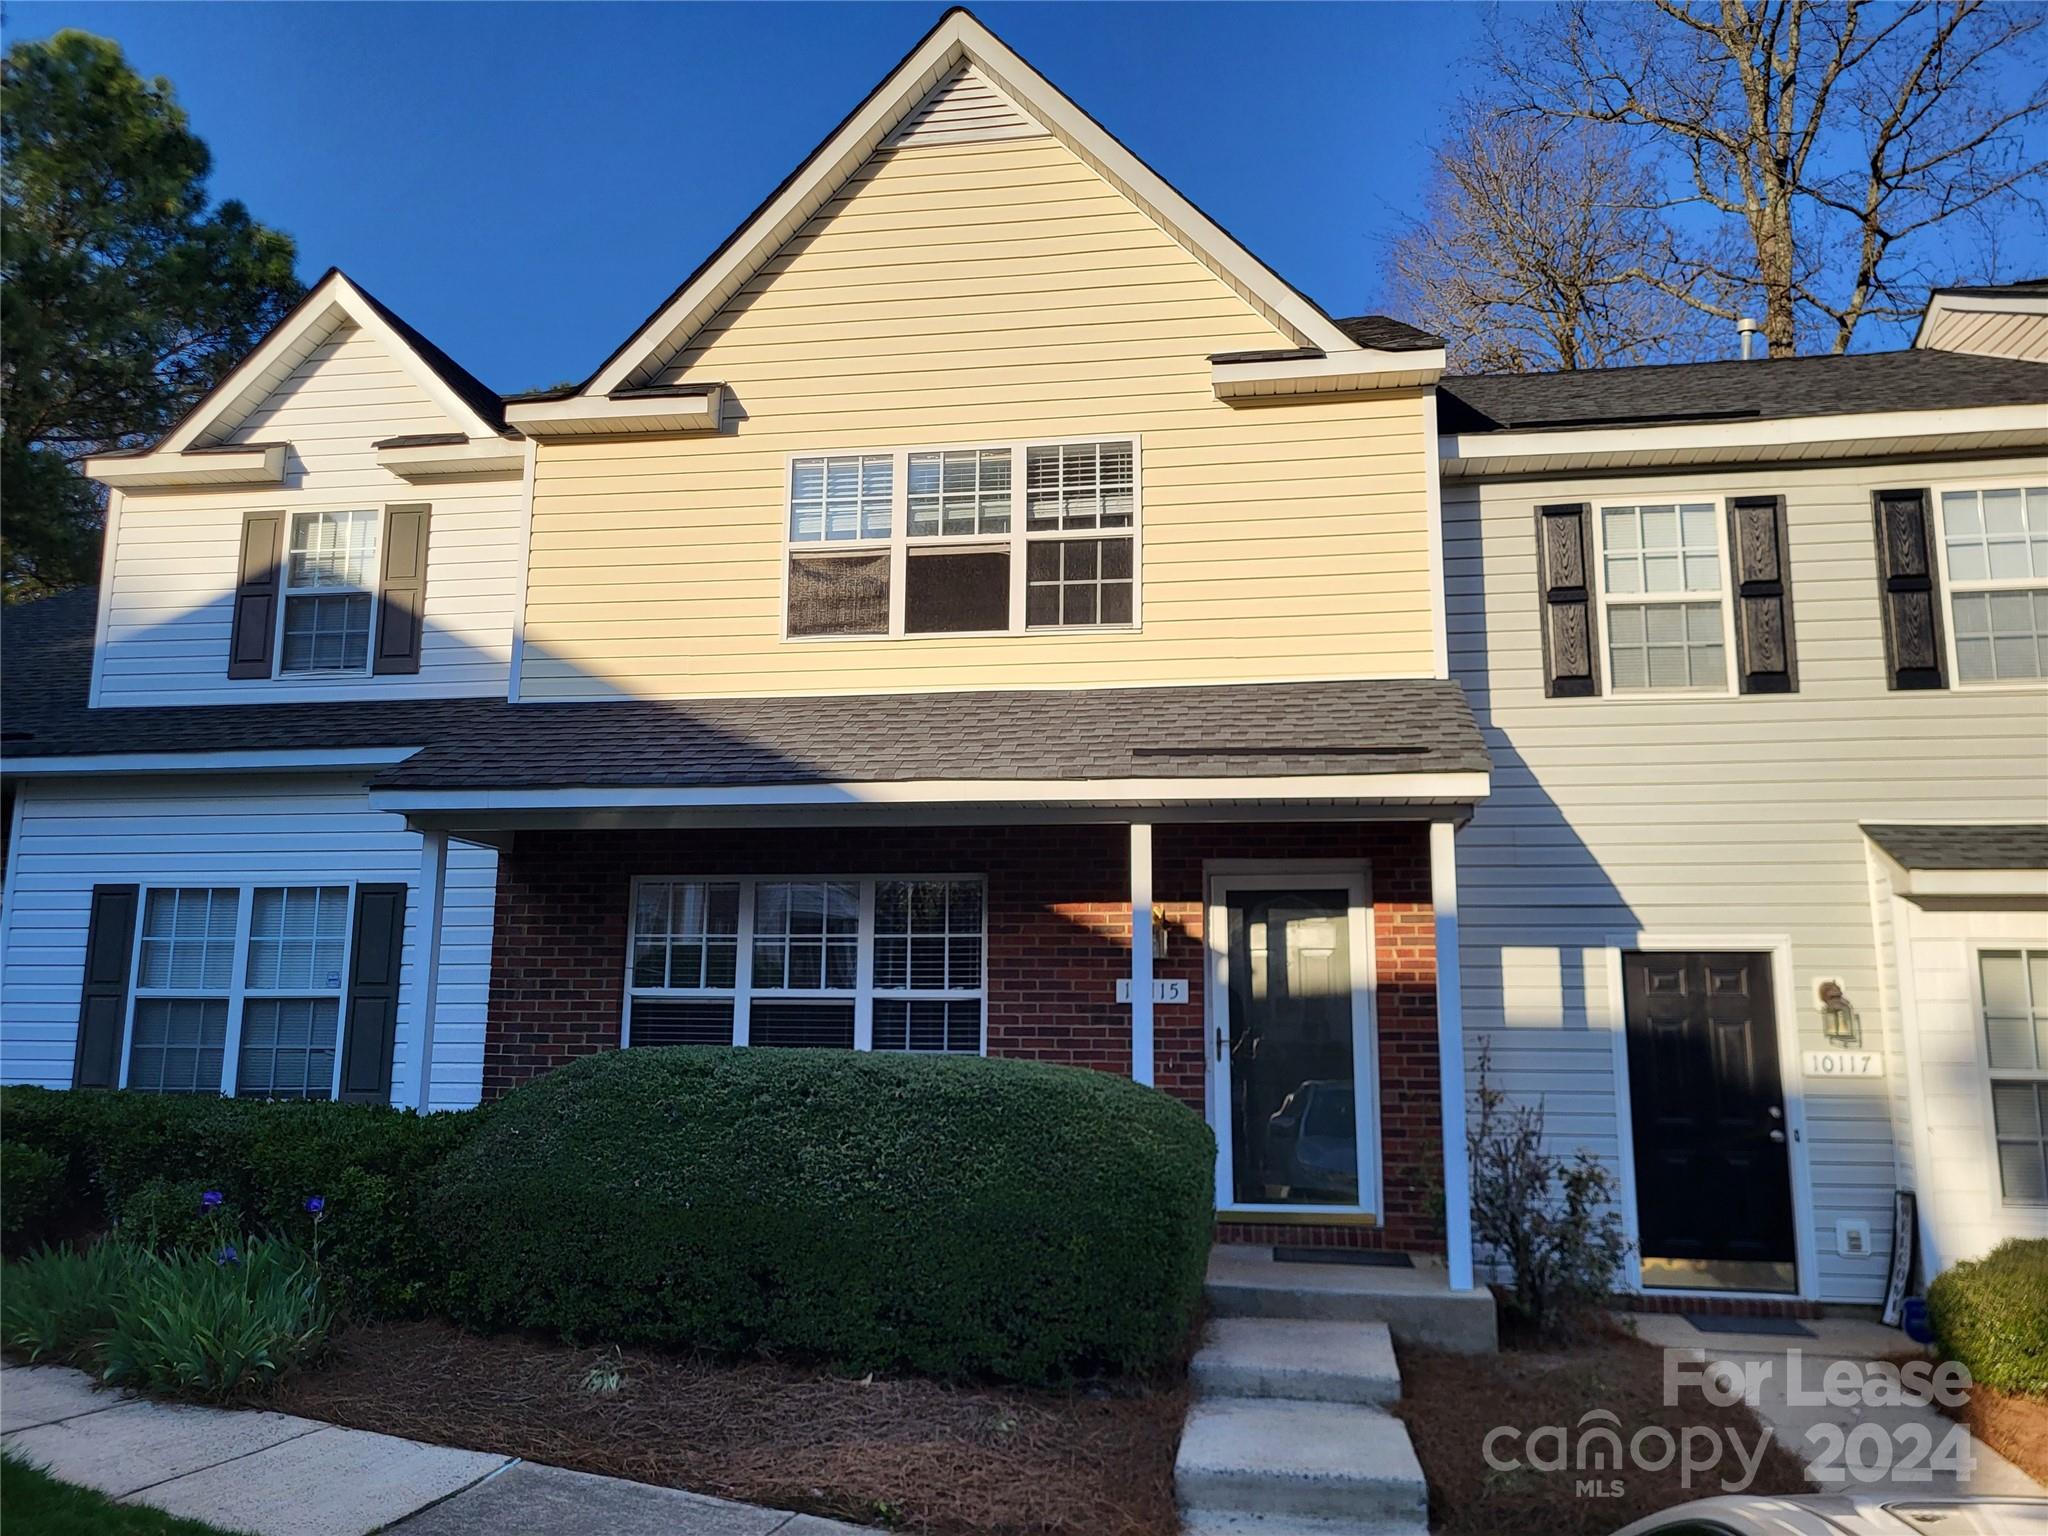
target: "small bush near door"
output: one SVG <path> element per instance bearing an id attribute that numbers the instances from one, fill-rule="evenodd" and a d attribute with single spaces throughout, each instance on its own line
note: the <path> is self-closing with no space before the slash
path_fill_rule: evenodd
<path id="1" fill-rule="evenodd" d="M 849 1366 L 1050 1383 L 1093 1371 L 1140 1372 L 1169 1362 L 1189 1333 L 1201 1292 L 1212 1225 L 1214 1142 L 1202 1120 L 1168 1097 L 1102 1073 L 1023 1062 L 822 1051 L 679 1048 L 608 1053 L 569 1065 L 482 1111 L 479 1133 L 447 1162 L 431 1210 L 436 1229 L 450 1237 L 449 1310 L 476 1328 L 540 1328 L 575 1339 L 794 1354 Z"/>
<path id="2" fill-rule="evenodd" d="M 2048 1395 L 2048 1240 L 2007 1240 L 1981 1260 L 1959 1263 L 1937 1276 L 1927 1289 L 1930 1318 L 1941 1351 L 1967 1368 L 1974 1381 L 2008 1393 L 2036 1396 Z"/>

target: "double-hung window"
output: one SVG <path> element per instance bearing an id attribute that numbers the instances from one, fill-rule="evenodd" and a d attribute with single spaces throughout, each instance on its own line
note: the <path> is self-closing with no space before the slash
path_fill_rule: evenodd
<path id="1" fill-rule="evenodd" d="M 299 511 L 290 516 L 278 660 L 279 676 L 368 672 L 376 585 L 379 512 L 365 509 Z"/>
<path id="2" fill-rule="evenodd" d="M 2048 679 L 2048 484 L 2020 487 L 1944 490 L 1939 496 L 1943 556 L 1947 575 L 1956 678 L 1960 684 Z"/>
<path id="3" fill-rule="evenodd" d="M 1710 501 L 1652 503 L 1598 507 L 1599 567 L 1609 686 L 1616 693 L 1643 691 L 1725 691 L 1728 687 L 1726 595 L 1717 506 Z"/>
<path id="4" fill-rule="evenodd" d="M 994 443 L 887 453 L 798 456 L 790 462 L 787 633 L 791 638 L 981 634 L 1132 626 L 1138 621 L 1138 444 L 1130 439 L 1048 443 Z"/>
<path id="5" fill-rule="evenodd" d="M 1995 1137 L 2002 1197 L 2006 1204 L 2048 1204 L 2048 950 L 1981 950 L 1978 957 Z"/>
<path id="6" fill-rule="evenodd" d="M 233 1095 L 264 1098 L 331 1098 L 337 1092 L 339 1039 L 351 905 L 351 888 L 339 887 L 153 888 L 143 894 L 123 1086 L 142 1091 Z"/>
<path id="7" fill-rule="evenodd" d="M 975 877 L 851 878 L 644 878 L 634 889 L 626 1039 L 632 1045 L 708 1044 L 976 1053 L 982 1048 L 985 989 L 985 925 L 983 883 Z"/>

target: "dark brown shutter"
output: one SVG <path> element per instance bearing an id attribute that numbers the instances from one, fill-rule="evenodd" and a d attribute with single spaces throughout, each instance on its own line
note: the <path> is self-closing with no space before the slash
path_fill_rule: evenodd
<path id="1" fill-rule="evenodd" d="M 1880 491 L 1874 495 L 1877 553 L 1888 686 L 1896 690 L 1945 688 L 1946 684 L 1940 618 L 1940 599 L 1929 524 L 1928 491 L 1916 489 Z"/>
<path id="2" fill-rule="evenodd" d="M 373 672 L 377 674 L 417 673 L 420 665 L 429 532 L 430 506 L 420 504 L 389 507 L 386 520 Z"/>
<path id="3" fill-rule="evenodd" d="M 1562 504 L 1537 507 L 1537 539 L 1542 602 L 1542 638 L 1546 697 L 1578 697 L 1598 694 L 1597 634 L 1590 567 L 1590 507 L 1585 504 Z"/>
<path id="4" fill-rule="evenodd" d="M 407 887 L 401 883 L 358 886 L 342 1041 L 341 1098 L 345 1101 L 389 1103 L 398 1012 Z"/>
<path id="5" fill-rule="evenodd" d="M 227 675 L 232 679 L 269 678 L 273 670 L 273 655 L 282 585 L 283 538 L 285 515 L 282 511 L 250 511 L 243 516 L 238 584 L 234 599 L 230 647 Z"/>
<path id="6" fill-rule="evenodd" d="M 1742 693 L 1786 693 L 1797 689 L 1785 498 L 1773 495 L 1731 498 L 1728 509 L 1735 601 L 1736 664 Z"/>
<path id="7" fill-rule="evenodd" d="M 134 930 L 139 894 L 137 885 L 102 885 L 93 887 L 91 902 L 73 1077 L 74 1088 L 115 1088 L 119 1081 L 121 1050 L 130 986 Z"/>

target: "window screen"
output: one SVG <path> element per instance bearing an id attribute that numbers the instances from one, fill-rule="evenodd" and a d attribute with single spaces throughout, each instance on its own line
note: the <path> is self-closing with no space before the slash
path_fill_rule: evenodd
<path id="1" fill-rule="evenodd" d="M 1010 557 L 1007 549 L 974 549 L 954 551 L 913 549 L 906 564 L 905 631 L 912 634 L 957 631 L 999 631 L 1007 629 L 1010 600 Z"/>
<path id="2" fill-rule="evenodd" d="M 886 634 L 889 629 L 889 555 L 882 553 L 828 557 L 792 557 L 790 565 L 788 632 L 792 635 L 835 635 Z"/>

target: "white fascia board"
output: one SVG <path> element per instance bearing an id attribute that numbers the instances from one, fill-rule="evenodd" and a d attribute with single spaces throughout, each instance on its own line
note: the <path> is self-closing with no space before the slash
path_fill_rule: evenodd
<path id="1" fill-rule="evenodd" d="M 1317 358 L 1211 362 L 1212 384 L 1216 397 L 1231 404 L 1277 397 L 1304 396 L 1431 385 L 1439 380 L 1446 364 L 1443 350 L 1382 352 L 1354 349 L 1338 355 Z"/>
<path id="2" fill-rule="evenodd" d="M 1933 295 L 1924 310 L 1912 344 L 1913 348 L 1924 348 L 1927 330 L 1937 319 L 1956 314 L 2009 314 L 2014 313 L 2048 315 L 2048 294 L 2037 296 L 1964 293 Z"/>
<path id="3" fill-rule="evenodd" d="M 85 459 L 85 476 L 111 488 L 126 490 L 171 489 L 234 485 L 281 485 L 289 446 L 283 443 L 253 444 L 234 450 L 177 454 L 157 451 L 139 455 L 100 455 Z"/>
<path id="4" fill-rule="evenodd" d="M 1879 453 L 1886 457 L 1909 457 L 1913 452 L 1948 451 L 1938 445 L 1965 438 L 1997 439 L 2004 446 L 2048 445 L 2048 400 L 2040 404 L 1816 416 L 1677 425 L 1447 434 L 1440 439 L 1440 461 L 1447 477 L 1463 481 L 1499 475 L 1769 460 L 1786 456 L 1821 459 Z"/>
<path id="5" fill-rule="evenodd" d="M 590 809 L 660 809 L 1009 804 L 1225 804 L 1234 802 L 1328 800 L 1400 803 L 1426 802 L 1469 803 L 1487 796 L 1491 777 L 1485 772 L 1190 779 L 911 781 L 705 787 L 580 787 L 541 789 L 385 789 L 371 791 L 371 808 L 406 813 L 458 811 L 570 811 Z"/>
<path id="6" fill-rule="evenodd" d="M 409 481 L 462 476 L 507 475 L 522 473 L 525 467 L 525 444 L 495 436 L 485 440 L 473 439 L 460 443 L 380 448 L 375 451 L 379 466 Z"/>
<path id="7" fill-rule="evenodd" d="M 387 767 L 403 762 L 421 749 L 415 746 L 344 749 L 255 749 L 242 751 L 123 753 L 0 759 L 0 777 L 22 777 L 269 772 L 309 772 Z"/>
<path id="8" fill-rule="evenodd" d="M 674 353 L 673 338 L 694 332 L 879 146 L 886 135 L 963 57 L 978 66 L 994 86 L 1135 199 L 1181 243 L 1270 312 L 1294 344 L 1315 346 L 1331 356 L 1378 357 L 1358 346 L 1325 315 L 1203 214 L 971 15 L 957 11 L 949 14 L 781 189 L 680 292 L 639 328 L 584 388 L 585 398 L 608 396 Z"/>
<path id="9" fill-rule="evenodd" d="M 715 384 L 688 395 L 650 395 L 618 399 L 578 396 L 556 401 L 537 401 L 507 406 L 507 423 L 532 438 L 552 438 L 656 432 L 715 431 L 720 426 L 724 386 Z"/>

